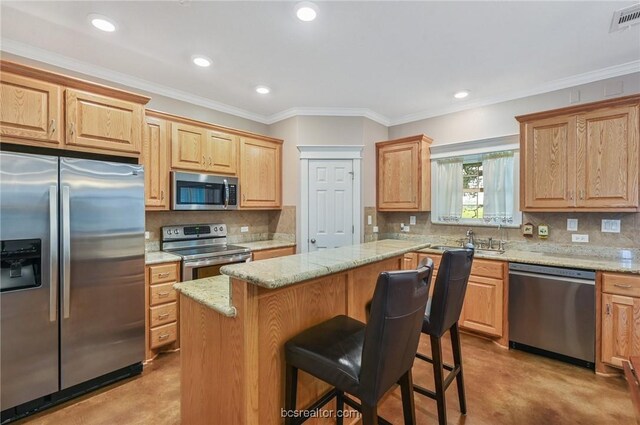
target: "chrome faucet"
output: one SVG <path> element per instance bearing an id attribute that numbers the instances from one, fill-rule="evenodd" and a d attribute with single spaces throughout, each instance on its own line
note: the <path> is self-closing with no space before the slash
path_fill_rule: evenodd
<path id="1" fill-rule="evenodd" d="M 466 235 L 468 239 L 468 244 L 469 244 L 473 247 L 475 246 L 474 233 L 472 229 L 468 229 L 466 233 Z"/>

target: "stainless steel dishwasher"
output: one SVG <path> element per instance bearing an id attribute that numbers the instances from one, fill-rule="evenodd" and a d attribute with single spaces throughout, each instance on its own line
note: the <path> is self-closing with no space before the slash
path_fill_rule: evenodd
<path id="1" fill-rule="evenodd" d="M 595 358 L 595 271 L 515 263 L 509 263 L 509 338 L 511 347 L 551 357 L 593 369 Z"/>

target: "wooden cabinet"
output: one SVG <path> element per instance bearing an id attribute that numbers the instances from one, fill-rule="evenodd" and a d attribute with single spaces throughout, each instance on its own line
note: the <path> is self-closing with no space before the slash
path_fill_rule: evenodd
<path id="1" fill-rule="evenodd" d="M 265 259 L 280 257 L 290 255 L 294 255 L 296 251 L 295 245 L 290 247 L 276 248 L 270 249 L 266 249 L 252 252 L 252 261 L 264 260 Z"/>
<path id="2" fill-rule="evenodd" d="M 125 153 L 132 153 L 139 154 L 141 150 L 144 118 L 142 105 L 88 92 L 72 89 L 65 89 L 65 109 L 66 147 L 70 149 L 114 154 Z"/>
<path id="3" fill-rule="evenodd" d="M 432 141 L 425 134 L 401 139 L 376 143 L 377 159 L 377 208 L 381 211 L 429 211 L 431 207 L 430 191 L 431 173 L 429 147 Z"/>
<path id="4" fill-rule="evenodd" d="M 207 146 L 206 142 L 207 134 L 206 129 L 196 126 L 178 123 L 171 123 L 172 130 L 171 147 L 172 145 L 171 162 L 172 168 L 199 171 L 204 171 L 206 166 Z"/>
<path id="5" fill-rule="evenodd" d="M 517 117 L 521 124 L 521 209 L 525 211 L 636 211 L 639 205 L 639 180 L 640 122 L 639 113 L 640 95 L 621 98 Z"/>
<path id="6" fill-rule="evenodd" d="M 146 332 L 145 357 L 147 361 L 151 360 L 161 351 L 179 349 L 179 334 L 178 329 L 179 307 L 177 293 L 173 288 L 174 284 L 179 281 L 180 262 L 171 262 L 146 266 L 145 278 L 146 282 Z"/>
<path id="7" fill-rule="evenodd" d="M 220 174 L 237 175 L 238 148 L 239 141 L 237 136 L 216 131 L 209 130 L 207 133 L 206 144 L 207 170 L 213 173 Z"/>
<path id="8" fill-rule="evenodd" d="M 602 286 L 603 290 L 601 312 L 601 359 L 604 363 L 621 368 L 624 361 L 628 360 L 630 356 L 640 356 L 640 276 L 627 274 L 611 273 L 602 273 Z"/>
<path id="9" fill-rule="evenodd" d="M 267 209 L 279 209 L 282 205 L 282 149 L 281 142 L 253 139 L 245 137 L 240 137 L 240 208 Z"/>
<path id="10" fill-rule="evenodd" d="M 147 210 L 169 210 L 169 139 L 168 131 L 169 123 L 162 119 L 151 117 L 147 117 L 145 127 L 141 162 L 144 166 L 145 170 L 145 205 Z"/>
<path id="11" fill-rule="evenodd" d="M 41 144 L 42 146 L 59 147 L 63 140 L 64 129 L 62 121 L 62 112 L 61 101 L 62 89 L 59 85 L 17 75 L 3 72 L 1 76 L 0 87 L 0 134 L 3 138 L 11 140 L 16 139 L 21 143 Z"/>

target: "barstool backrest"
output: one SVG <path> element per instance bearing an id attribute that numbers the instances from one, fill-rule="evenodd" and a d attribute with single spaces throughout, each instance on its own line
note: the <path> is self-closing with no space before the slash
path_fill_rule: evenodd
<path id="1" fill-rule="evenodd" d="M 370 317 L 365 331 L 360 378 L 362 401 L 373 406 L 391 386 L 395 383 L 412 367 L 418 344 L 428 296 L 433 266 L 431 259 L 425 259 L 417 270 L 384 272 L 379 275 L 371 304 Z"/>
<path id="2" fill-rule="evenodd" d="M 429 317 L 430 327 L 430 335 L 441 337 L 448 330 L 459 320 L 473 261 L 473 257 L 474 253 L 473 249 L 457 249 L 444 251 L 437 273 Z"/>

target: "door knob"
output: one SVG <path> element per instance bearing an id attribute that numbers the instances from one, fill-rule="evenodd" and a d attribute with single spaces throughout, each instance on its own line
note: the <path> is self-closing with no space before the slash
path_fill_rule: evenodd
<path id="1" fill-rule="evenodd" d="M 316 239 L 311 238 L 313 239 L 310 240 L 311 243 L 315 244 L 316 243 Z"/>

